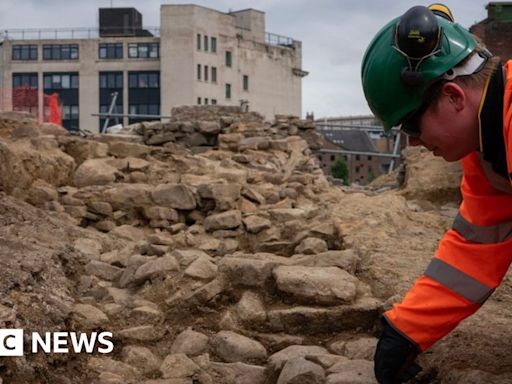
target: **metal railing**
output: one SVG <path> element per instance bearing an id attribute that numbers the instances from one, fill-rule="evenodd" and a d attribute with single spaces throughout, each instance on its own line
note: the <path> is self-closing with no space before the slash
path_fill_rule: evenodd
<path id="1" fill-rule="evenodd" d="M 120 37 L 152 37 L 150 36 L 145 36 L 146 31 L 153 35 L 153 37 L 160 37 L 160 27 L 122 28 L 117 27 L 107 28 L 103 27 L 101 28 L 76 27 L 78 28 L 43 28 L 39 29 L 35 28 L 31 29 L 13 29 L 0 31 L 0 41 L 7 40 L 44 40 L 67 39 L 86 39 L 99 38 L 101 33 L 107 32 L 107 35 L 101 37 L 111 37 L 109 34 L 113 32 L 119 32 Z"/>
<path id="2" fill-rule="evenodd" d="M 272 33 L 266 32 L 265 33 L 265 43 L 271 45 L 279 46 L 292 47 L 294 46 L 294 39 L 284 36 Z"/>

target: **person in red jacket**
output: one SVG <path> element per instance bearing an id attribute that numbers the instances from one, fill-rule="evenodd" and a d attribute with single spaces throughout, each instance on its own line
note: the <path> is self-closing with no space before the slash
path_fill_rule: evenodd
<path id="1" fill-rule="evenodd" d="M 374 371 L 379 383 L 398 383 L 406 381 L 418 373 L 419 367 L 413 363 L 416 356 L 453 330 L 462 320 L 476 312 L 500 283 L 512 260 L 512 60 L 503 64 L 498 57 L 494 57 L 465 29 L 455 22 L 448 8 L 439 3 L 429 7 L 415 6 L 383 27 L 374 38 L 367 49 L 362 64 L 362 80 L 365 96 L 372 111 L 382 122 L 386 132 L 396 125 L 408 135 L 411 145 L 422 145 L 447 161 L 461 161 L 463 172 L 461 191 L 463 200 L 452 227 L 443 237 L 431 262 L 402 301 L 383 315 L 384 328 L 376 349 Z"/>

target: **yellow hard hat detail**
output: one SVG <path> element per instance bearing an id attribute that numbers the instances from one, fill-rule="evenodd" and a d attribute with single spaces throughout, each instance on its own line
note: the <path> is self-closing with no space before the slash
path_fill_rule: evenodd
<path id="1" fill-rule="evenodd" d="M 435 14 L 444 18 L 454 23 L 454 19 L 453 15 L 450 10 L 446 5 L 439 3 L 434 3 L 428 6 L 429 11 L 430 10 Z"/>

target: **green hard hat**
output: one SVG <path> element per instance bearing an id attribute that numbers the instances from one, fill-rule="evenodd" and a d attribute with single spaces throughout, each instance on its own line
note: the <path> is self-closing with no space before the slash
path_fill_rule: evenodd
<path id="1" fill-rule="evenodd" d="M 383 27 L 376 35 L 366 50 L 362 64 L 362 83 L 365 96 L 371 110 L 377 118 L 381 120 L 386 132 L 398 125 L 422 106 L 424 92 L 430 85 L 463 60 L 475 50 L 477 44 L 471 33 L 458 24 L 433 14 L 427 7 L 417 6 L 407 11 L 403 16 L 396 18 Z"/>

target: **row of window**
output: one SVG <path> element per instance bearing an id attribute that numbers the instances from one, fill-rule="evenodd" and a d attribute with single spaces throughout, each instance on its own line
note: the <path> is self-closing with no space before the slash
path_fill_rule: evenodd
<path id="1" fill-rule="evenodd" d="M 336 155 L 331 154 L 330 157 L 330 161 L 332 162 L 336 160 Z M 361 160 L 361 156 L 359 155 L 355 155 L 355 159 L 356 161 L 360 161 Z M 366 156 L 367 160 L 371 161 L 374 158 L 370 155 Z M 324 160 L 323 156 L 319 154 L 318 158 L 320 161 Z M 348 161 L 348 159 L 347 155 L 344 155 L 343 158 L 346 161 Z M 325 159 L 327 158 L 327 155 L 326 154 Z"/>
<path id="2" fill-rule="evenodd" d="M 160 76 L 158 71 L 143 71 L 141 72 L 128 72 L 129 94 L 129 113 L 134 114 L 159 116 L 160 112 Z M 79 118 L 79 104 L 78 99 L 79 77 L 78 73 L 47 73 L 43 73 L 44 92 L 50 94 L 57 91 L 62 105 L 62 112 L 63 126 L 71 130 L 78 130 Z M 38 73 L 13 73 L 12 77 L 13 87 L 13 99 L 19 99 L 20 108 L 33 112 L 37 112 L 38 99 L 37 94 L 30 91 L 33 89 L 38 90 Z M 112 91 L 122 92 L 123 86 L 123 72 L 99 72 L 99 79 L 100 96 L 99 105 L 100 112 L 108 112 L 112 98 Z M 122 97 L 117 97 L 115 113 L 123 113 L 123 104 Z M 142 118 L 130 117 L 130 123 L 149 119 L 146 117 Z M 100 118 L 100 131 L 104 124 L 106 118 Z M 109 125 L 115 124 L 117 119 L 111 118 Z"/>
<path id="3" fill-rule="evenodd" d="M 12 59 L 15 60 L 37 60 L 37 45 L 13 45 L 12 50 Z"/>
<path id="4" fill-rule="evenodd" d="M 160 43 L 129 43 L 128 46 L 128 58 L 160 58 Z"/>
<path id="5" fill-rule="evenodd" d="M 206 105 L 210 104 L 210 100 L 209 98 L 205 98 L 203 99 L 200 97 L 198 97 L 197 100 L 197 104 L 200 105 L 202 104 L 202 101 L 204 101 L 204 105 Z M 215 105 L 217 104 L 217 100 L 215 99 L 211 99 L 211 105 Z"/>
<path id="6" fill-rule="evenodd" d="M 210 66 L 206 65 L 202 66 L 201 64 L 197 64 L 197 79 L 200 80 L 209 81 Z M 211 69 L 211 82 L 216 83 L 217 81 L 217 67 L 212 66 Z"/>
<path id="7" fill-rule="evenodd" d="M 99 77 L 100 87 L 100 89 L 122 89 L 123 87 L 123 73 L 121 72 L 102 72 Z"/>
<path id="8" fill-rule="evenodd" d="M 216 37 L 210 37 L 210 38 L 206 35 L 197 34 L 197 50 L 203 50 L 207 52 L 210 51 L 213 53 L 217 53 L 217 41 Z"/>
<path id="9" fill-rule="evenodd" d="M 160 88 L 160 72 L 129 72 L 128 79 L 128 84 L 129 88 Z"/>
<path id="10" fill-rule="evenodd" d="M 78 60 L 78 44 L 45 44 L 43 47 L 43 60 Z M 12 45 L 12 60 L 38 60 L 38 45 Z"/>
<path id="11" fill-rule="evenodd" d="M 43 45 L 43 60 L 78 60 L 79 56 L 79 49 L 77 44 L 52 44 L 50 45 Z"/>
<path id="12" fill-rule="evenodd" d="M 45 73 L 43 76 L 44 89 L 79 89 L 79 77 L 78 73 Z M 160 88 L 160 77 L 159 72 L 129 72 L 129 88 Z M 123 76 L 122 72 L 104 72 L 99 75 L 100 88 L 123 89 Z M 12 78 L 13 80 L 13 88 L 19 88 L 21 87 L 38 89 L 38 77 L 37 73 L 15 73 Z"/>
<path id="13" fill-rule="evenodd" d="M 79 60 L 79 48 L 78 44 L 45 44 L 43 47 L 43 60 Z M 128 43 L 128 58 L 160 58 L 160 43 Z M 25 44 L 27 45 L 12 45 L 12 60 L 38 60 L 38 45 Z M 123 52 L 123 43 L 101 43 L 99 47 L 98 55 L 100 59 L 121 59 L 124 57 Z"/>
<path id="14" fill-rule="evenodd" d="M 211 69 L 211 80 L 212 84 L 217 82 L 217 68 L 212 66 L 211 68 L 208 65 L 206 65 L 202 66 L 201 64 L 197 64 L 197 80 L 200 80 L 209 81 L 209 77 L 210 69 Z M 249 79 L 248 75 L 243 75 L 242 80 L 242 84 L 244 92 L 249 90 Z"/>
<path id="15" fill-rule="evenodd" d="M 129 107 L 129 113 L 131 114 L 152 115 L 159 115 L 160 113 L 160 105 L 158 104 L 130 104 Z"/>
<path id="16" fill-rule="evenodd" d="M 44 90 L 51 89 L 55 90 L 62 89 L 79 89 L 79 77 L 78 73 L 64 73 L 66 74 L 58 73 L 43 74 L 43 78 Z"/>

